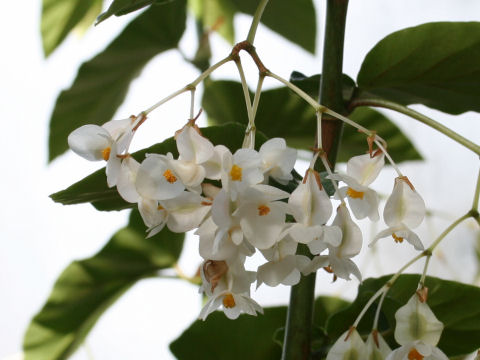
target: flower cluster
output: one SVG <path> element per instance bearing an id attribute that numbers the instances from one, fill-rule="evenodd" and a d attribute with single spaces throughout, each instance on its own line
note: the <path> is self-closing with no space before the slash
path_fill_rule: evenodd
<path id="1" fill-rule="evenodd" d="M 436 346 L 440 339 L 443 329 L 443 325 L 435 316 L 430 308 L 426 303 L 425 299 L 415 293 L 404 306 L 398 309 L 395 315 L 396 321 L 394 336 L 400 347 L 392 351 L 381 335 L 375 330 L 369 335 L 366 342 L 363 341 L 359 333 L 353 327 L 342 335 L 332 347 L 327 356 L 327 360 L 354 359 L 412 360 L 448 360 L 448 357 Z"/>
<path id="2" fill-rule="evenodd" d="M 378 220 L 378 195 L 368 186 L 376 179 L 384 164 L 383 151 L 352 157 L 347 164 L 347 174 L 330 174 L 329 179 L 335 186 L 339 180 L 347 185 L 336 190 L 335 198 L 341 202 L 336 209 L 333 221 L 327 225 L 334 211 L 332 200 L 323 187 L 319 173 L 314 170 L 315 156 L 302 181 L 297 184 L 291 175 L 296 161 L 296 150 L 288 147 L 284 139 L 274 138 L 265 142 L 258 151 L 250 148 L 241 148 L 233 153 L 223 145 L 214 145 L 204 137 L 192 119 L 175 134 L 179 157 L 175 159 L 172 154 L 150 154 L 140 163 L 128 154 L 128 148 L 137 127 L 144 119 L 132 117 L 124 120 L 108 122 L 102 126 L 86 125 L 72 132 L 68 139 L 71 150 L 89 160 L 107 160 L 107 180 L 110 187 L 116 186 L 120 196 L 128 202 L 136 204 L 147 228 L 148 237 L 155 235 L 165 227 L 174 232 L 194 231 L 199 237 L 199 252 L 204 260 L 200 270 L 203 283 L 201 290 L 210 298 L 199 315 L 203 319 L 220 306 L 229 318 L 237 318 L 241 312 L 254 315 L 263 310 L 250 296 L 250 285 L 256 281 L 256 286 L 296 285 L 302 276 L 323 268 L 340 278 L 349 280 L 351 274 L 361 280 L 361 273 L 352 258 L 360 252 L 363 243 L 361 230 L 353 221 L 344 199 L 346 198 L 353 214 L 358 219 L 369 218 L 373 221 Z M 389 228 L 379 234 L 377 238 L 392 235 L 399 243 L 405 238 L 418 249 L 423 248 L 417 236 L 409 229 L 416 227 L 423 219 L 424 203 L 406 177 L 398 177 L 385 209 L 384 218 Z M 247 271 L 244 262 L 258 250 L 267 261 L 255 271 Z M 296 188 L 290 193 L 271 185 L 271 179 L 282 186 L 294 181 Z M 297 255 L 297 244 L 305 244 L 311 252 L 311 257 Z"/>

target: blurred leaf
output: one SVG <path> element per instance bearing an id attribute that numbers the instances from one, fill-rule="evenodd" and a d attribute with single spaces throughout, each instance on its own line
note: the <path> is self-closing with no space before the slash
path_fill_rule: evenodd
<path id="1" fill-rule="evenodd" d="M 108 188 L 106 180 L 105 167 L 95 172 L 64 190 L 55 193 L 49 196 L 55 201 L 67 205 L 90 202 L 96 209 L 105 211 L 116 210 L 120 210 L 134 206 L 136 204 L 131 204 L 122 199 L 115 188 Z M 226 146 L 233 152 L 238 149 L 241 148 L 245 131 L 245 127 L 239 124 L 227 124 L 220 126 L 213 126 L 201 129 L 203 135 L 212 141 L 213 145 L 222 144 Z M 175 157 L 179 157 L 175 141 L 172 137 L 163 142 L 133 153 L 132 156 L 139 162 L 143 161 L 146 153 L 153 153 L 164 154 L 171 152 Z M 256 139 L 258 148 L 266 140 L 265 136 L 258 133 Z"/>
<path id="2" fill-rule="evenodd" d="M 403 161 L 422 160 L 422 156 L 418 152 L 414 146 L 402 131 L 386 116 L 380 112 L 366 107 L 356 108 L 353 113 L 349 115 L 349 118 L 359 124 L 369 129 L 378 132 L 376 133 L 387 141 L 389 153 L 397 163 Z M 343 132 L 341 145 L 338 154 L 338 162 L 347 162 L 353 156 L 363 154 L 368 150 L 368 146 L 366 136 L 361 134 L 352 126 L 346 125 Z"/>
<path id="3" fill-rule="evenodd" d="M 125 15 L 129 13 L 140 9 L 144 7 L 149 5 L 164 4 L 168 2 L 175 1 L 173 0 L 113 0 L 108 9 L 104 12 L 98 16 L 96 25 L 113 15 L 118 16 Z M 178 6 L 183 6 L 180 1 Z"/>
<path id="4" fill-rule="evenodd" d="M 438 319 L 443 322 L 445 327 L 438 346 L 449 357 L 471 353 L 478 348 L 480 335 L 480 288 L 460 283 L 427 276 L 425 284 L 429 289 L 428 304 Z M 379 330 L 383 333 L 388 343 L 393 347 L 397 346 L 393 336 L 395 324 L 395 312 L 408 301 L 411 296 L 415 293 L 420 275 L 401 275 L 388 293 L 382 306 Z M 364 306 L 374 293 L 390 279 L 391 275 L 378 278 L 371 278 L 364 281 L 359 287 L 357 298 L 349 307 L 331 316 L 327 322 L 327 333 L 335 340 L 351 326 Z M 359 325 L 358 330 L 361 334 L 366 336 L 371 330 L 376 306 L 372 306 Z"/>
<path id="5" fill-rule="evenodd" d="M 143 278 L 155 276 L 158 271 L 172 266 L 177 260 L 182 250 L 184 234 L 174 234 L 165 229 L 152 238 L 145 239 L 145 226 L 138 212 L 133 210 L 128 226 L 118 231 L 100 252 L 88 259 L 73 262 L 65 269 L 56 282 L 48 300 L 44 306 L 31 322 L 25 334 L 24 343 L 25 360 L 56 360 L 67 359 L 78 347 L 104 311 L 135 283 Z"/>
<path id="6" fill-rule="evenodd" d="M 211 314 L 206 321 L 197 320 L 177 339 L 171 343 L 170 348 L 173 354 L 180 360 L 222 360 L 226 359 L 233 360 L 279 360 L 281 353 L 281 348 L 277 342 L 282 331 L 278 330 L 285 325 L 287 307 L 278 307 L 264 308 L 264 315 L 259 314 L 258 316 L 242 315 L 237 319 L 233 321 L 227 318 L 223 313 L 218 311 Z M 321 327 L 329 315 L 345 307 L 348 303 L 338 298 L 328 297 L 320 297 L 315 301 L 314 324 Z"/>
<path id="7" fill-rule="evenodd" d="M 101 10 L 102 0 L 43 0 L 42 5 L 41 30 L 43 50 L 46 57 L 48 57 L 62 42 L 73 29 L 88 19 L 88 26 L 93 22 L 94 18 Z"/>
<path id="8" fill-rule="evenodd" d="M 74 82 L 70 89 L 62 91 L 57 100 L 50 122 L 49 157 L 50 161 L 68 149 L 67 137 L 71 131 L 84 124 L 102 124 L 111 119 L 117 108 L 123 101 L 130 83 L 139 73 L 145 64 L 156 55 L 169 49 L 175 48 L 185 28 L 185 0 L 177 0 L 171 3 L 160 6 L 153 6 L 132 21 L 112 43 L 101 53 L 81 66 Z"/>
<path id="9" fill-rule="evenodd" d="M 285 138 L 290 147 L 308 149 L 313 146 L 316 129 L 316 117 L 313 109 L 302 99 L 285 87 L 262 92 L 255 122 L 257 128 L 265 134 L 268 138 L 279 137 Z M 202 106 L 207 113 L 211 123 L 220 124 L 227 122 L 236 122 L 244 124 L 248 123 L 245 103 L 237 99 L 243 99 L 241 84 L 233 81 L 211 81 L 205 83 L 205 89 L 202 101 Z M 358 108 L 351 116 L 353 120 L 370 129 L 378 131 L 378 134 L 387 140 L 389 153 L 397 162 L 422 159 L 412 144 L 400 130 L 397 126 L 381 113 L 371 109 Z M 368 148 L 365 136 L 357 132 L 353 127 L 345 126 L 338 161 L 345 162 L 353 156 L 365 153 Z M 319 81 L 319 77 L 301 78 L 297 76 L 292 79 L 295 84 L 313 96 L 314 84 Z M 345 102 L 349 97 L 353 88 L 352 80 L 345 75 L 344 80 L 344 88 Z"/>
<path id="10" fill-rule="evenodd" d="M 234 41 L 234 25 L 233 21 L 235 12 L 236 9 L 230 0 L 190 0 L 189 3 L 196 17 L 201 20 L 206 31 L 212 30 L 219 33 L 219 34 L 232 45 Z M 205 35 L 208 36 L 207 32 Z"/>
<path id="11" fill-rule="evenodd" d="M 357 81 L 361 91 L 359 98 L 377 96 L 406 105 L 411 104 L 422 104 L 452 114 L 458 114 L 472 110 L 480 113 L 480 22 L 438 22 L 425 24 L 395 32 L 382 39 L 367 55 L 361 67 Z"/>
<path id="12" fill-rule="evenodd" d="M 311 53 L 315 53 L 316 37 L 316 11 L 314 6 L 312 0 L 277 0 L 269 2 L 265 10 L 261 19 L 262 23 L 285 38 L 300 46 Z M 241 12 L 252 15 L 254 14 L 259 2 L 258 0 L 230 0 Z"/>

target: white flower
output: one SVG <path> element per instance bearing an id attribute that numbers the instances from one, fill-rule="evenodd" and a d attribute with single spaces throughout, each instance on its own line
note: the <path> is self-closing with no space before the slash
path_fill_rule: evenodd
<path id="1" fill-rule="evenodd" d="M 420 300 L 419 296 L 415 293 L 409 300 L 407 304 L 398 309 L 395 315 L 396 322 L 396 326 L 394 335 L 397 342 L 402 345 L 415 341 L 420 341 L 433 346 L 437 345 L 443 330 L 443 325 L 436 317 L 428 305 Z"/>
<path id="2" fill-rule="evenodd" d="M 367 359 L 367 351 L 366 346 L 355 328 L 352 328 L 341 335 L 339 339 L 337 340 L 328 353 L 326 360 L 339 360 L 356 359 L 360 360 L 363 359 Z"/>
<path id="3" fill-rule="evenodd" d="M 337 227 L 328 227 L 324 226 L 330 217 L 332 212 L 332 205 L 328 196 L 322 187 L 318 173 L 312 169 L 308 169 L 303 182 L 297 186 L 290 196 L 288 201 L 289 209 L 297 222 L 288 229 L 288 233 L 296 242 L 308 244 L 313 254 L 318 254 L 326 248 L 328 243 L 334 246 L 339 246 L 341 238 L 341 230 Z"/>
<path id="4" fill-rule="evenodd" d="M 198 130 L 188 124 L 181 131 L 177 133 L 176 140 L 179 156 L 179 160 L 172 160 L 171 163 L 175 171 L 179 176 L 185 186 L 190 190 L 199 193 L 202 191 L 200 186 L 205 177 L 206 173 L 205 169 L 202 164 L 208 161 L 214 154 L 214 146 L 210 141 L 199 134 Z"/>
<path id="5" fill-rule="evenodd" d="M 250 297 L 250 285 L 255 279 L 255 273 L 244 270 L 243 266 L 238 263 L 233 266 L 229 266 L 225 261 L 216 261 L 206 260 L 201 269 L 201 275 L 203 284 L 201 288 L 210 298 L 204 306 L 199 315 L 200 319 L 205 320 L 207 316 L 221 306 L 226 316 L 231 319 L 237 319 L 241 312 L 256 316 L 257 312 L 263 313 L 262 307 Z"/>
<path id="6" fill-rule="evenodd" d="M 380 334 L 376 330 L 375 332 L 370 333 L 368 337 L 366 342 L 367 352 L 367 360 L 385 360 L 386 358 L 392 351 L 389 346 Z"/>
<path id="7" fill-rule="evenodd" d="M 197 228 L 205 217 L 209 212 L 211 203 L 197 194 L 185 191 L 173 199 L 159 201 L 155 200 L 143 199 L 139 202 L 139 211 L 148 229 L 149 237 L 153 236 L 161 230 L 165 224 L 173 232 L 179 233 L 189 231 Z"/>
<path id="8" fill-rule="evenodd" d="M 304 269 L 305 273 L 309 273 L 315 271 L 320 268 L 328 265 L 330 270 L 337 276 L 346 280 L 350 280 L 350 274 L 355 275 L 361 282 L 361 274 L 358 268 L 350 258 L 356 256 L 360 252 L 362 245 L 362 234 L 360 228 L 352 220 L 345 204 L 341 204 L 337 210 L 337 215 L 333 221 L 332 225 L 341 229 L 341 240 L 336 247 L 328 244 L 329 254 L 314 257 L 309 265 Z"/>
<path id="9" fill-rule="evenodd" d="M 378 234 L 373 240 L 370 245 L 371 247 L 378 239 L 392 235 L 395 241 L 401 243 L 405 239 L 410 243 L 418 250 L 424 250 L 423 245 L 418 236 L 410 229 L 419 226 L 423 220 L 425 215 L 425 204 L 422 198 L 415 190 L 409 181 L 407 177 L 396 177 L 393 192 L 388 199 L 384 211 L 384 221 L 389 227 Z"/>
<path id="10" fill-rule="evenodd" d="M 141 164 L 138 170 L 136 180 L 136 188 L 138 193 L 145 198 L 159 200 L 172 199 L 184 192 L 185 186 L 180 179 L 178 174 L 175 171 L 172 163 L 173 157 L 171 153 L 166 154 L 168 155 L 147 154 L 147 156 Z"/>
<path id="11" fill-rule="evenodd" d="M 262 169 L 265 175 L 273 178 L 281 184 L 286 184 L 293 178 L 291 174 L 296 161 L 296 157 L 297 153 L 295 149 L 287 147 L 284 139 L 280 138 L 272 138 L 267 141 L 260 147 L 259 152 L 262 162 Z"/>
<path id="12" fill-rule="evenodd" d="M 352 211 L 357 219 L 362 219 L 368 216 L 371 221 L 376 221 L 379 219 L 378 210 L 378 197 L 375 191 L 367 187 L 376 179 L 384 164 L 384 155 L 382 153 L 372 158 L 369 154 L 352 157 L 347 163 L 347 175 L 334 174 L 328 178 L 345 182 L 349 186 L 340 188 L 337 197 L 342 198 L 346 197 Z"/>
<path id="13" fill-rule="evenodd" d="M 180 160 L 188 161 L 197 164 L 202 164 L 209 160 L 214 155 L 214 146 L 210 141 L 201 135 L 199 133 L 194 127 L 187 125 L 176 135 L 176 142 Z"/>
<path id="14" fill-rule="evenodd" d="M 393 351 L 385 360 L 448 360 L 448 358 L 440 349 L 435 346 L 430 345 L 419 341 L 408 343 Z"/>
<path id="15" fill-rule="evenodd" d="M 297 222 L 306 226 L 323 225 L 328 221 L 332 213 L 332 204 L 327 194 L 322 188 L 319 175 L 316 171 L 310 168 L 307 172 L 303 181 L 292 193 L 289 198 L 288 203 L 291 212 Z"/>
<path id="16" fill-rule="evenodd" d="M 230 153 L 229 149 L 223 145 L 218 145 L 214 147 L 213 154 L 211 158 L 202 164 L 205 170 L 205 177 L 209 179 L 216 180 L 220 180 L 223 168 L 222 167 L 222 160 L 225 153 Z"/>
<path id="17" fill-rule="evenodd" d="M 281 233 L 284 228 L 287 209 L 287 204 L 278 200 L 286 198 L 290 195 L 286 192 L 271 186 L 265 185 L 256 185 L 249 188 L 242 194 L 241 203 L 237 209 L 232 215 L 239 220 L 240 227 L 246 239 L 254 246 L 259 249 L 267 249 L 274 245 L 279 239 Z"/>
<path id="18" fill-rule="evenodd" d="M 232 237 L 228 231 L 223 233 L 223 235 L 217 238 L 217 234 L 219 229 L 210 216 L 202 223 L 195 233 L 195 234 L 199 236 L 199 250 L 200 256 L 205 259 L 216 260 L 223 260 L 230 261 L 241 256 L 251 256 L 256 250 L 247 242 L 242 242 L 239 244 L 235 244 L 232 239 Z"/>
<path id="19" fill-rule="evenodd" d="M 222 186 L 229 194 L 232 200 L 236 200 L 239 192 L 243 192 L 247 188 L 252 185 L 261 183 L 264 179 L 264 176 L 261 170 L 261 160 L 259 154 L 255 150 L 249 149 L 239 149 L 233 155 L 229 152 L 224 152 L 222 160 L 222 171 L 221 176 Z"/>
<path id="20" fill-rule="evenodd" d="M 282 284 L 292 286 L 298 283 L 300 279 L 302 269 L 311 261 L 308 257 L 300 255 L 296 255 L 297 244 L 288 236 L 275 244 L 272 248 L 264 250 L 262 252 L 265 258 L 269 261 L 258 268 L 257 273 L 257 288 L 263 283 L 273 287 Z"/>

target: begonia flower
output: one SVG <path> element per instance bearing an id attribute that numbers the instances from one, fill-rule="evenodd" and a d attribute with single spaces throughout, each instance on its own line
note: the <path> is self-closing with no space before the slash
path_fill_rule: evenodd
<path id="1" fill-rule="evenodd" d="M 341 199 L 346 198 L 354 215 L 358 219 L 362 219 L 368 216 L 371 221 L 376 221 L 379 219 L 378 210 L 378 197 L 375 191 L 367 187 L 376 179 L 384 164 L 384 155 L 382 154 L 372 157 L 368 154 L 352 157 L 347 163 L 347 175 L 334 174 L 328 177 L 333 180 L 343 181 L 348 187 L 340 187 L 336 196 Z"/>
<path id="2" fill-rule="evenodd" d="M 411 229 L 419 226 L 423 220 L 425 215 L 425 204 L 423 200 L 406 177 L 396 177 L 393 192 L 388 199 L 384 211 L 384 221 L 389 227 L 378 234 L 373 240 L 370 245 L 371 246 L 382 237 L 392 236 L 395 242 L 401 243 L 405 239 L 414 246 L 416 250 L 423 250 L 424 247 L 418 236 Z"/>

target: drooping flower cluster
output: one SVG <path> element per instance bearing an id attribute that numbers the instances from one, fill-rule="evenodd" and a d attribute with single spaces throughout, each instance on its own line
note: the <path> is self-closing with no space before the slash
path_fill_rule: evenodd
<path id="1" fill-rule="evenodd" d="M 214 145 L 203 136 L 192 119 L 175 136 L 179 156 L 175 159 L 172 154 L 147 154 L 141 164 L 128 154 L 128 148 L 139 122 L 137 117 L 118 121 L 110 121 L 102 126 L 86 125 L 71 133 L 68 140 L 73 151 L 89 160 L 107 160 L 107 180 L 110 187 L 116 186 L 120 196 L 128 202 L 136 204 L 147 228 L 147 238 L 155 235 L 165 227 L 174 232 L 194 231 L 199 238 L 199 252 L 204 260 L 201 269 L 202 289 L 209 299 L 199 315 L 203 319 L 220 306 L 229 318 L 237 318 L 241 312 L 254 315 L 263 310 L 250 296 L 251 285 L 256 281 L 256 286 L 296 285 L 302 276 L 323 268 L 340 278 L 349 280 L 351 274 L 361 280 L 361 272 L 352 260 L 360 251 L 363 243 L 361 230 L 353 221 L 344 199 L 346 198 L 356 219 L 368 217 L 375 222 L 378 218 L 378 195 L 368 186 L 376 179 L 384 164 L 384 154 L 380 152 L 353 157 L 348 163 L 346 175 L 332 174 L 328 181 L 342 181 L 348 186 L 339 188 L 334 197 L 340 201 L 333 221 L 327 226 L 334 209 L 331 198 L 324 189 L 319 173 L 310 166 L 302 180 L 291 194 L 270 184 L 270 178 L 283 186 L 293 181 L 292 171 L 296 161 L 296 150 L 288 148 L 284 139 L 276 138 L 268 140 L 257 150 L 243 147 L 232 153 L 225 145 Z M 418 225 L 420 215 L 424 209 L 416 209 L 421 200 L 407 179 L 397 178 L 395 187 L 385 209 L 384 218 L 390 228 L 386 230 L 396 238 L 405 238 L 419 248 L 415 235 L 410 229 Z M 244 262 L 258 250 L 267 260 L 255 271 L 247 271 Z M 312 257 L 297 255 L 297 244 L 306 244 Z"/>

